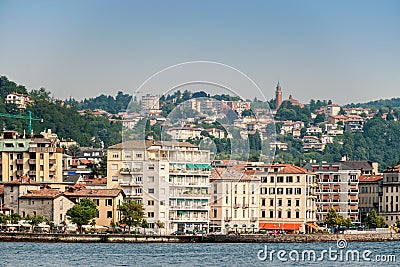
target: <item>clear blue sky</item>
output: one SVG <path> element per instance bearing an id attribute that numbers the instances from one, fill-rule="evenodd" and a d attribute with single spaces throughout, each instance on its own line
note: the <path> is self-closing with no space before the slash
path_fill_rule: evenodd
<path id="1" fill-rule="evenodd" d="M 285 99 L 290 94 L 304 102 L 314 99 L 330 99 L 339 104 L 383 98 L 400 97 L 400 1 L 248 1 L 18 1 L 0 0 L 0 73 L 32 89 L 43 87 L 53 92 L 56 97 L 65 98 L 72 96 L 78 99 L 101 94 L 115 94 L 118 89 L 131 94 L 149 76 L 165 67 L 182 62 L 194 60 L 208 60 L 221 62 L 237 68 L 251 77 L 259 84 L 267 98 L 273 98 L 276 82 L 280 79 Z M 244 88 L 242 94 L 246 97 L 252 98 L 253 92 Z"/>

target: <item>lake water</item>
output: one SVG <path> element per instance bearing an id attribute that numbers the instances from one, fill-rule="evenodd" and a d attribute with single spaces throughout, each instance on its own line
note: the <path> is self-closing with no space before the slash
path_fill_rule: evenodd
<path id="1" fill-rule="evenodd" d="M 371 243 L 357 242 L 344 244 L 339 249 L 337 243 L 274 243 L 265 244 L 261 243 L 247 244 L 127 244 L 119 243 L 115 244 L 107 243 L 32 243 L 10 242 L 0 242 L 1 259 L 0 266 L 123 266 L 249 266 L 400 266 L 400 242 L 381 242 Z M 357 250 L 360 256 L 360 261 L 352 260 L 351 254 Z M 315 251 L 316 258 L 314 261 L 310 251 Z M 282 251 L 279 260 L 277 254 L 280 249 Z M 377 262 L 378 258 L 387 262 Z M 322 250 L 326 250 L 325 254 L 321 254 Z M 397 259 L 390 258 L 393 254 Z M 276 251 L 270 257 L 272 250 Z M 323 262 L 317 259 L 323 257 Z M 362 258 L 364 251 L 367 255 Z M 307 258 L 310 252 L 311 259 Z M 346 252 L 349 256 L 346 261 Z M 331 247 L 331 255 L 328 254 Z M 304 253 L 304 260 L 301 259 Z"/>

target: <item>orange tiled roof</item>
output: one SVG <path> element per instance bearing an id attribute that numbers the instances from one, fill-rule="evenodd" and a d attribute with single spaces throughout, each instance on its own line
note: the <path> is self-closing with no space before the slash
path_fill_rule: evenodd
<path id="1" fill-rule="evenodd" d="M 122 190 L 123 189 L 94 189 L 78 188 L 80 189 L 72 188 L 68 188 L 64 193 L 65 196 L 70 197 L 90 197 L 94 196 L 99 197 L 117 197 L 120 193 L 124 194 Z"/>
<path id="2" fill-rule="evenodd" d="M 211 176 L 210 179 L 232 180 L 249 181 L 253 179 L 252 173 L 255 173 L 244 169 L 245 164 L 237 164 L 237 165 L 226 167 L 228 168 L 222 168 L 214 167 L 211 172 Z"/>
<path id="3" fill-rule="evenodd" d="M 359 183 L 373 183 L 383 179 L 383 175 L 361 175 L 359 178 Z"/>
<path id="4" fill-rule="evenodd" d="M 29 177 L 23 176 L 25 177 L 22 177 L 12 181 L 4 182 L 4 185 L 18 185 L 16 184 L 25 185 L 31 184 L 33 185 L 37 185 L 38 183 L 34 180 L 27 178 Z"/>
<path id="5" fill-rule="evenodd" d="M 297 166 L 292 164 L 262 164 L 264 165 L 260 165 L 260 167 L 265 167 L 272 168 L 277 167 L 279 173 L 296 173 L 301 174 L 312 173 L 312 172 L 302 167 Z"/>
<path id="6" fill-rule="evenodd" d="M 53 189 L 43 188 L 45 189 L 35 190 L 28 190 L 27 193 L 20 197 L 23 198 L 55 198 L 60 195 L 62 195 L 62 192 L 58 190 L 54 189 Z"/>

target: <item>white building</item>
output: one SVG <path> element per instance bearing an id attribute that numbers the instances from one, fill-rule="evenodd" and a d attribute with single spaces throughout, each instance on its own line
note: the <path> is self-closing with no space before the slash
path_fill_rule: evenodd
<path id="1" fill-rule="evenodd" d="M 186 142 L 162 142 L 150 140 L 135 140 L 118 144 L 108 148 L 107 173 L 108 180 L 106 185 L 110 188 L 122 188 L 128 199 L 143 203 L 147 219 L 151 228 L 156 228 L 156 221 L 164 222 L 166 234 L 175 231 L 208 230 L 209 222 L 209 178 L 211 173 L 210 158 L 210 151 L 201 150 L 196 146 Z"/>

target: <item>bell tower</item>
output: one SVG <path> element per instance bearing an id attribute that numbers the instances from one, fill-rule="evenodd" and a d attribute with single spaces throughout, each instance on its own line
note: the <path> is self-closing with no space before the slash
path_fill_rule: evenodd
<path id="1" fill-rule="evenodd" d="M 279 80 L 276 88 L 276 109 L 277 111 L 280 107 L 282 103 L 282 89 L 280 85 Z"/>

